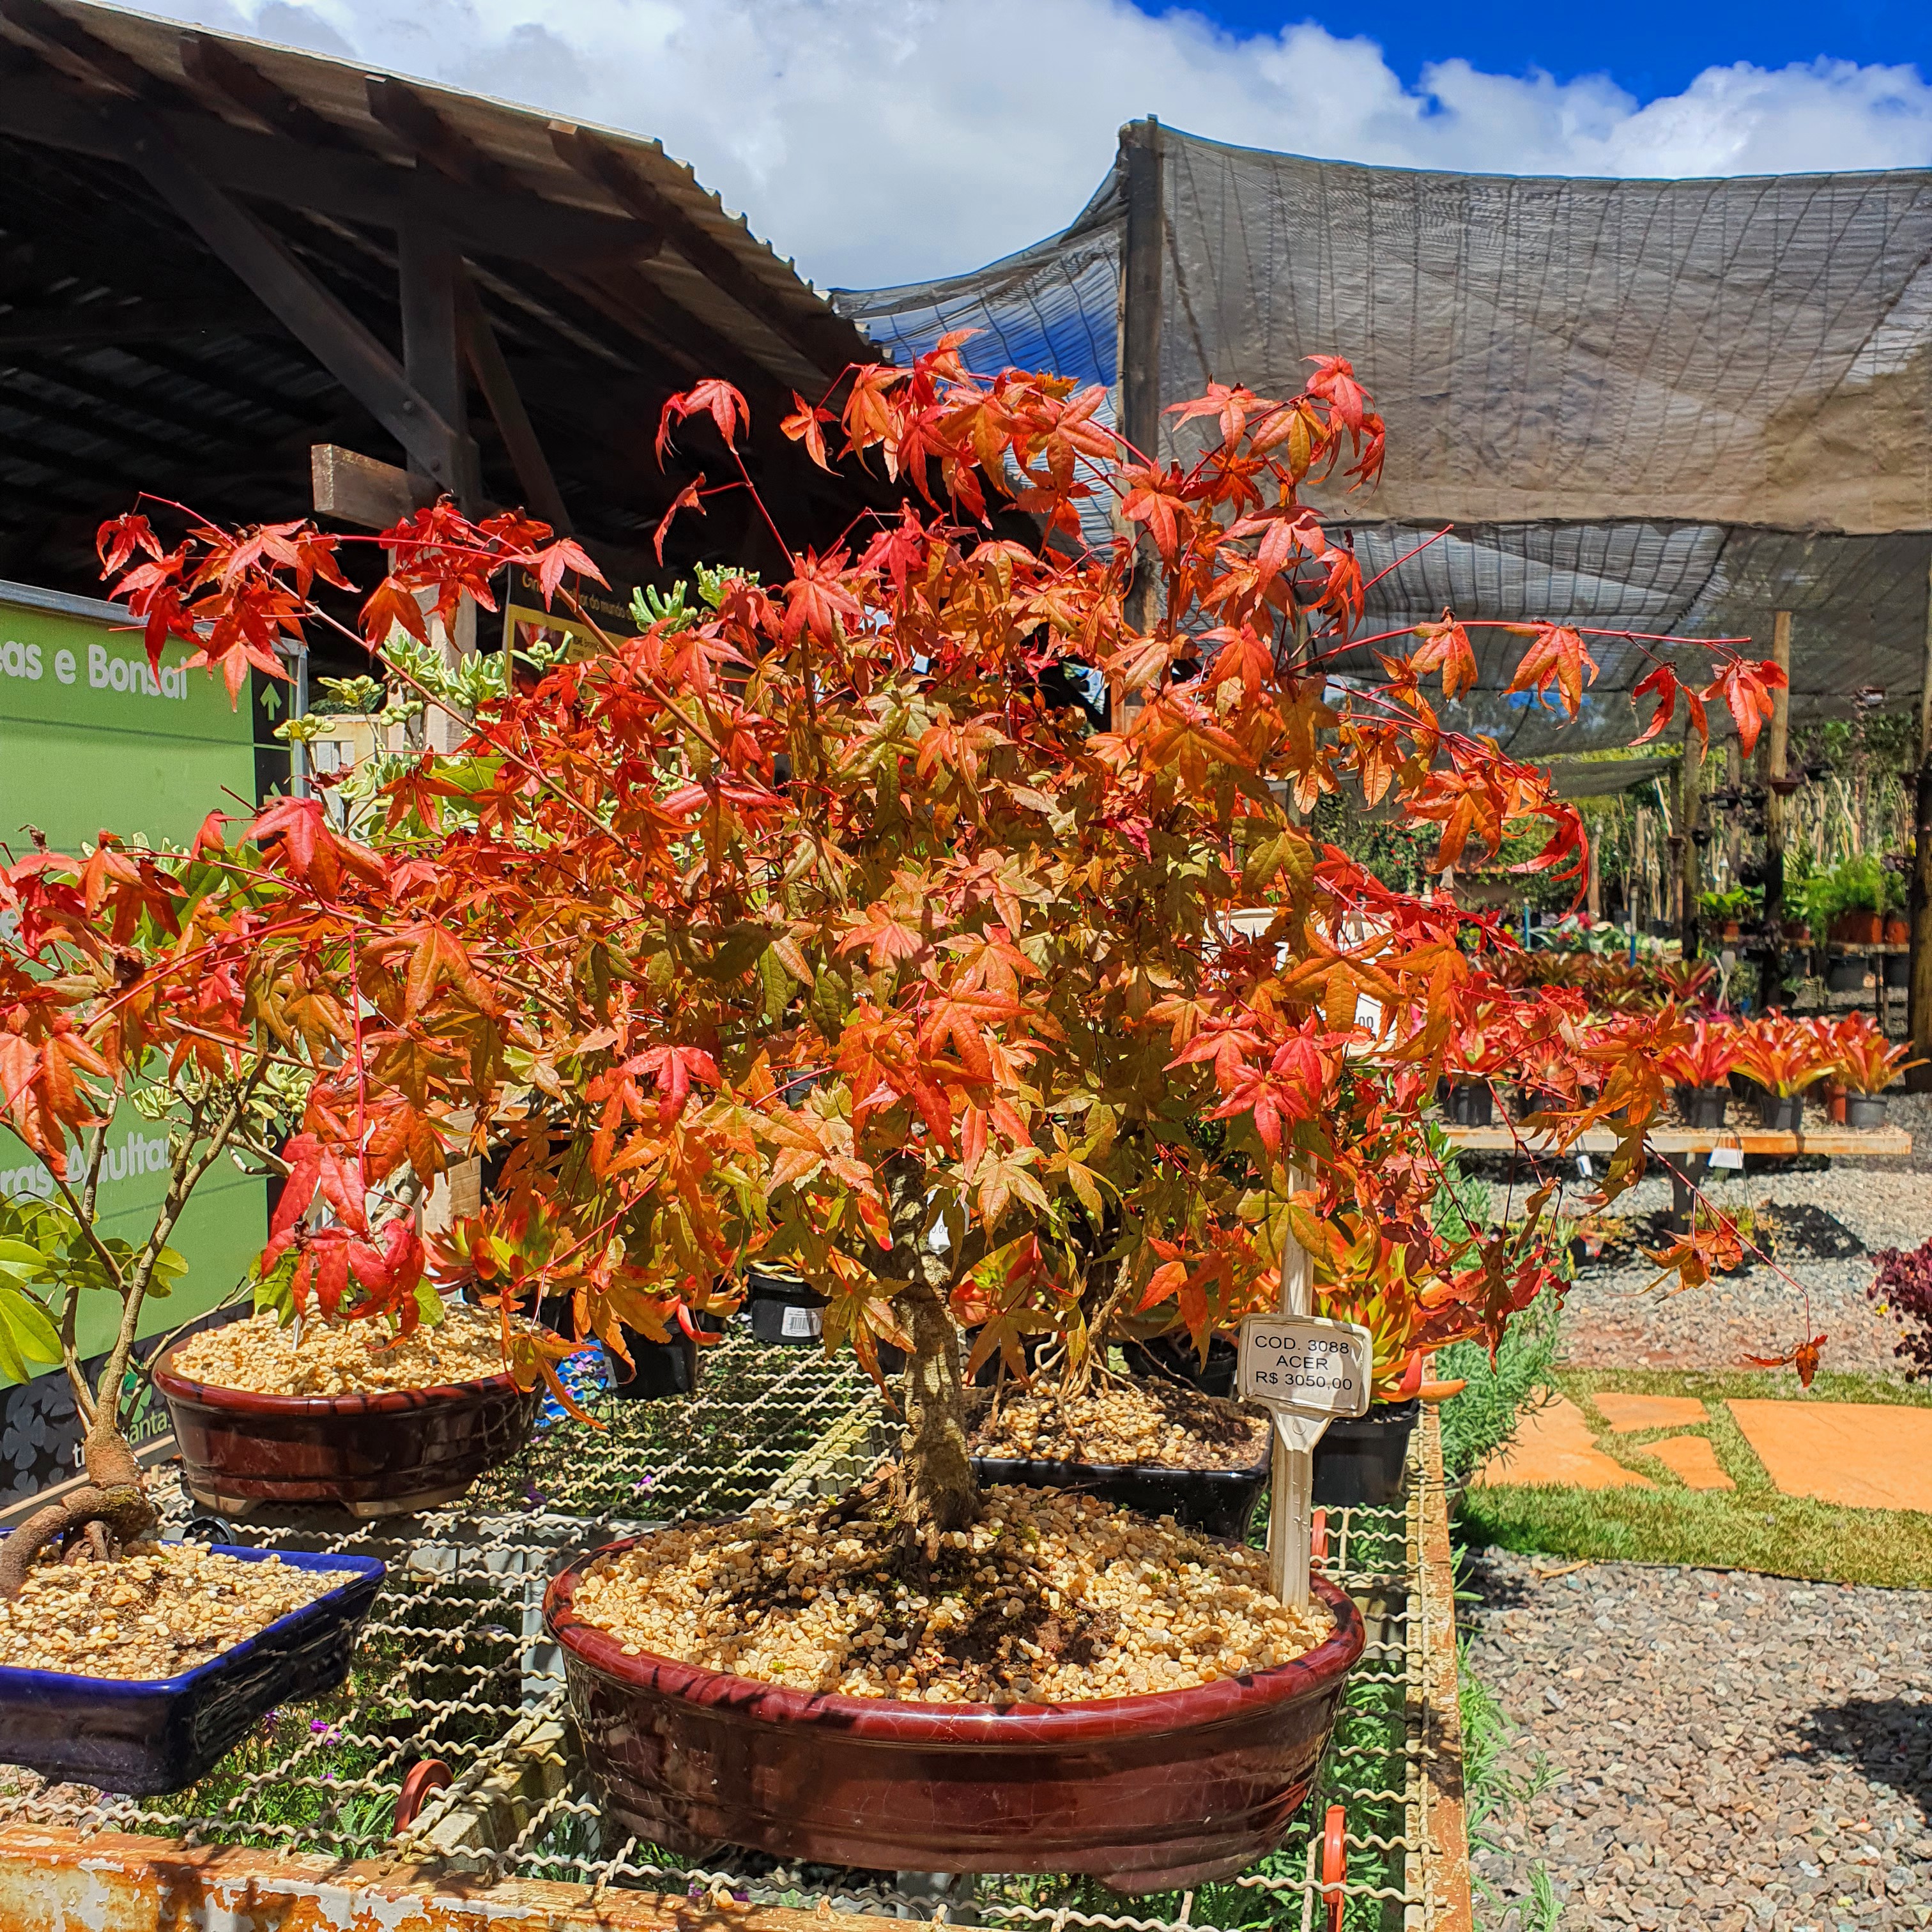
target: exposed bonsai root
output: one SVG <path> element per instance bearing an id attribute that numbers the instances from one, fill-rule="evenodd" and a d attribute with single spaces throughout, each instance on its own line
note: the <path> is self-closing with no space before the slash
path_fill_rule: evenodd
<path id="1" fill-rule="evenodd" d="M 17 1596 L 43 1550 L 58 1542 L 68 1560 L 112 1560 L 125 1546 L 152 1534 L 160 1520 L 145 1490 L 142 1470 L 127 1444 L 116 1434 L 97 1429 L 89 1432 L 84 1450 L 89 1480 L 68 1496 L 40 1510 L 0 1543 L 0 1600 L 11 1600 Z"/>

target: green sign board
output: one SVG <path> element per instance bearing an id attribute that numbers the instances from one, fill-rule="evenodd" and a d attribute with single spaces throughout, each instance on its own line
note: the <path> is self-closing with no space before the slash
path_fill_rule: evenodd
<path id="1" fill-rule="evenodd" d="M 253 720 L 248 693 L 233 707 L 220 677 L 184 669 L 187 647 L 170 645 L 158 678 L 149 672 L 142 637 L 121 607 L 0 583 L 0 839 L 17 859 L 32 848 L 26 826 L 38 827 L 54 850 L 77 856 L 103 830 L 185 847 L 211 809 L 246 814 L 257 796 Z M 171 1244 L 189 1260 L 189 1272 L 167 1299 L 147 1306 L 144 1333 L 171 1328 L 219 1303 L 242 1277 L 266 1237 L 265 1184 L 225 1163 L 210 1172 L 193 1196 Z M 139 1244 L 166 1188 L 164 1132 L 123 1105 L 110 1126 L 101 1189 L 104 1231 Z M 52 1192 L 52 1177 L 10 1132 L 0 1127 L 0 1193 L 40 1195 Z M 105 1349 L 112 1337 L 113 1312 L 105 1296 L 92 1296 L 82 1317 L 81 1353 Z"/>

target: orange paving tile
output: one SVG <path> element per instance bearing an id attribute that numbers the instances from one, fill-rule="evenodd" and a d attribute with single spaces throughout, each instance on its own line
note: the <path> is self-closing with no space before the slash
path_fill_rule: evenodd
<path id="1" fill-rule="evenodd" d="M 1616 1432 L 1624 1432 L 1651 1428 L 1702 1424 L 1708 1419 L 1702 1402 L 1696 1398 L 1606 1391 L 1593 1392 L 1591 1400 Z"/>
<path id="2" fill-rule="evenodd" d="M 1659 1459 L 1694 1490 L 1726 1490 L 1736 1489 L 1736 1482 L 1720 1467 L 1709 1438 L 1700 1436 L 1679 1436 L 1663 1438 L 1645 1446 L 1644 1453 Z"/>
<path id="3" fill-rule="evenodd" d="M 1514 1443 L 1486 1460 L 1474 1480 L 1478 1486 L 1559 1485 L 1594 1490 L 1634 1486 L 1655 1489 L 1656 1485 L 1648 1478 L 1626 1468 L 1596 1446 L 1582 1410 L 1565 1397 L 1526 1414 Z"/>
<path id="4" fill-rule="evenodd" d="M 1775 1486 L 1785 1492 L 1844 1507 L 1932 1511 L 1932 1408 L 1915 1406 L 1767 1400 L 1733 1400 L 1727 1405 Z"/>

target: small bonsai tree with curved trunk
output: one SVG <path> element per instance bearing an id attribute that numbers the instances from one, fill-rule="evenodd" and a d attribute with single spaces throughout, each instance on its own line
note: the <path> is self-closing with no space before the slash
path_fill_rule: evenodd
<path id="1" fill-rule="evenodd" d="M 0 1376 L 23 1381 L 34 1364 L 64 1367 L 82 1424 L 86 1483 L 35 1514 L 0 1547 L 0 1596 L 12 1597 L 49 1543 L 102 1558 L 152 1531 L 158 1520 L 126 1432 L 140 1383 L 130 1372 L 144 1312 L 187 1266 L 168 1244 L 197 1184 L 226 1155 L 284 1171 L 272 1145 L 302 1101 L 266 1010 L 278 994 L 263 937 L 275 922 L 274 882 L 258 880 L 246 854 L 229 854 L 212 819 L 191 855 L 126 847 L 106 832 L 84 859 L 40 850 L 0 872 L 0 1120 L 41 1163 L 46 1190 L 0 1202 Z M 122 1099 L 166 1132 L 166 1186 L 146 1238 L 134 1244 L 105 1231 L 99 1192 L 112 1119 Z M 92 1387 L 83 1372 L 79 1340 L 85 1304 L 98 1296 L 113 1306 L 112 1337 Z"/>
<path id="2" fill-rule="evenodd" d="M 950 340 L 910 368 L 848 371 L 838 409 L 802 402 L 784 430 L 829 464 L 828 433 L 925 500 L 768 586 L 726 572 L 658 604 L 640 635 L 604 638 L 481 705 L 458 758 L 390 767 L 380 866 L 343 866 L 319 818 L 264 851 L 263 869 L 313 914 L 282 970 L 356 988 L 375 1016 L 354 1046 L 355 1102 L 310 1103 L 307 1156 L 318 1172 L 367 1179 L 380 1110 L 387 1152 L 465 1135 L 511 1150 L 496 1196 L 434 1248 L 433 1268 L 515 1312 L 567 1294 L 580 1334 L 659 1336 L 760 1259 L 788 1264 L 828 1299 L 825 1336 L 876 1372 L 881 1340 L 907 1348 L 903 1519 L 927 1545 L 974 1514 L 960 1327 L 979 1321 L 978 1359 L 1052 1327 L 1077 1367 L 1128 1317 L 1178 1320 L 1198 1342 L 1274 1297 L 1282 1239 L 1298 1226 L 1343 1298 L 1400 1276 L 1406 1300 L 1387 1377 L 1399 1382 L 1423 1347 L 1501 1326 L 1552 1276 L 1539 1196 L 1525 1226 L 1444 1242 L 1427 1212 L 1439 1179 L 1420 1120 L 1448 1058 L 1472 1042 L 1565 1086 L 1573 1130 L 1631 1105 L 1610 1186 L 1634 1178 L 1669 1015 L 1631 1015 L 1592 1033 L 1574 994 L 1511 991 L 1490 969 L 1508 935 L 1445 900 L 1398 893 L 1307 831 L 1303 814 L 1337 790 L 1437 828 L 1438 868 L 1539 818 L 1550 833 L 1538 865 L 1581 876 L 1582 829 L 1541 774 L 1444 726 L 1424 680 L 1454 699 L 1475 674 L 1468 629 L 1448 615 L 1414 635 L 1362 639 L 1360 568 L 1304 498 L 1342 464 L 1363 484 L 1379 470 L 1383 429 L 1344 362 L 1322 360 L 1304 392 L 1280 401 L 1222 387 L 1181 411 L 1209 444 L 1191 467 L 1155 464 L 1100 424 L 1101 394 L 1042 375 L 971 376 Z M 383 536 L 391 569 L 362 614 L 370 650 L 405 659 L 426 604 L 488 596 L 494 571 L 517 562 L 564 601 L 588 559 L 515 518 L 472 526 L 442 505 Z M 722 449 L 725 480 L 687 489 L 673 514 L 745 491 L 743 399 L 712 382 L 668 404 L 660 435 L 701 434 Z M 1512 688 L 1573 712 L 1594 668 L 1582 633 L 1536 626 Z M 286 559 L 224 538 L 232 565 L 209 597 L 313 620 Z M 1774 674 L 1718 645 L 1712 682 L 1754 736 Z M 204 570 L 202 538 L 148 566 L 134 594 L 165 628 L 176 581 Z M 1326 679 L 1328 652 L 1381 643 L 1386 680 L 1346 693 Z M 1036 549 L 988 534 L 985 505 L 999 495 L 1040 520 Z M 1067 688 L 1082 678 L 1114 692 L 1118 728 L 1096 733 Z M 1159 579 L 1152 628 L 1130 622 L 1126 593 L 1137 570 Z M 1099 508 L 1140 535 L 1090 548 L 1081 512 Z M 526 1346 L 522 1372 L 550 1375 L 545 1354 Z"/>

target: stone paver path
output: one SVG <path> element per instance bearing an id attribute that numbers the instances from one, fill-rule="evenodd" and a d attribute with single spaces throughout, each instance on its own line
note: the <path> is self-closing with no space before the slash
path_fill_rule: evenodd
<path id="1" fill-rule="evenodd" d="M 1625 1468 L 1596 1446 L 1588 1422 L 1576 1404 L 1561 1396 L 1523 1415 L 1513 1442 L 1486 1461 L 1474 1479 L 1478 1486 L 1532 1484 L 1556 1484 L 1594 1490 L 1622 1487 L 1654 1488 L 1650 1480 Z"/>
<path id="2" fill-rule="evenodd" d="M 1727 1406 L 1775 1485 L 1784 1492 L 1845 1507 L 1932 1511 L 1932 1408 L 1879 1405 L 1766 1400 L 1732 1400 Z"/>
<path id="3" fill-rule="evenodd" d="M 1518 1730 L 1506 1760 L 1518 1794 L 1490 1823 L 1496 1849 L 1476 1852 L 1475 1869 L 1497 1901 L 1478 1909 L 1486 1926 L 1527 1925 L 1532 1868 L 1542 1862 L 1563 1903 L 1562 1932 L 1894 1932 L 1932 1924 L 1932 1593 L 1798 1583 L 1772 1577 L 1612 1563 L 1544 1575 L 1545 1561 L 1492 1550 L 1474 1561 L 1471 1664 Z"/>
<path id="4" fill-rule="evenodd" d="M 1709 1438 L 1702 1436 L 1680 1436 L 1662 1438 L 1648 1445 L 1644 1453 L 1663 1462 L 1690 1489 L 1705 1491 L 1736 1490 L 1736 1482 L 1720 1467 Z"/>
<path id="5" fill-rule="evenodd" d="M 1656 1428 L 1701 1425 L 1708 1420 L 1702 1403 L 1696 1398 L 1600 1390 L 1591 1398 L 1613 1430 L 1621 1432 Z"/>
<path id="6" fill-rule="evenodd" d="M 1786 1400 L 1732 1400 L 1726 1405 L 1774 1485 L 1785 1493 L 1844 1507 L 1932 1512 L 1932 1406 Z M 1552 1485 L 1590 1490 L 1658 1486 L 1600 1448 L 1585 1412 L 1568 1397 L 1559 1397 L 1525 1416 L 1514 1442 L 1487 1460 L 1475 1476 L 1478 1486 Z M 1616 1435 L 1647 1429 L 1700 1427 L 1710 1420 L 1704 1404 L 1696 1399 L 1597 1391 L 1590 1399 Z M 1731 1490 L 1737 1485 L 1720 1467 L 1707 1436 L 1685 1435 L 1660 1438 L 1642 1448 L 1694 1490 Z"/>

